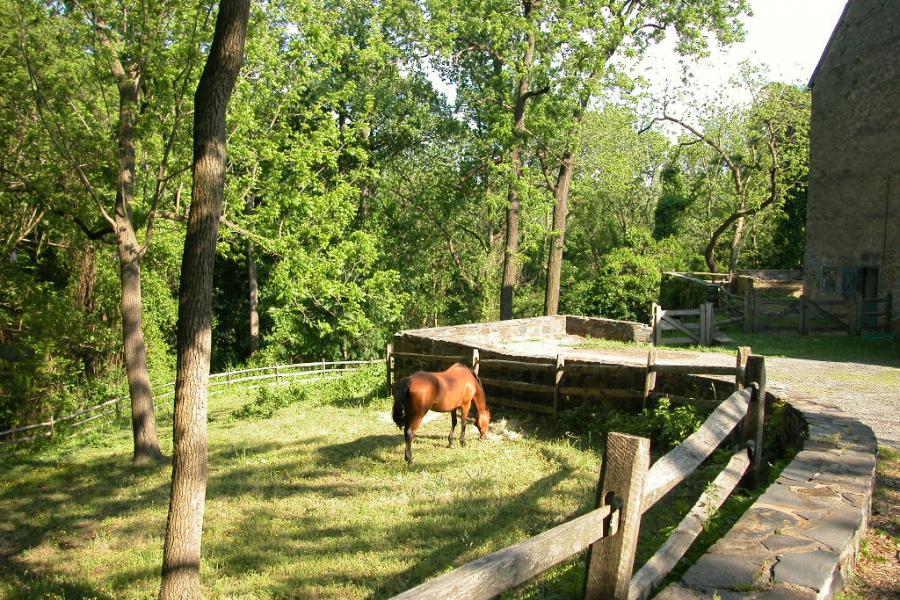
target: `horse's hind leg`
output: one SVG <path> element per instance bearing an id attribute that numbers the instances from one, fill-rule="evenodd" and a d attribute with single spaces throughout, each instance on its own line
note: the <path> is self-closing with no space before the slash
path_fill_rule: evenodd
<path id="1" fill-rule="evenodd" d="M 454 434 L 457 424 L 457 420 L 456 409 L 451 410 L 451 431 L 448 437 L 448 447 L 453 447 L 453 440 Z"/>
<path id="2" fill-rule="evenodd" d="M 405 450 L 405 459 L 408 464 L 412 464 L 412 457 L 411 446 L 412 442 L 415 437 L 415 434 L 408 425 L 404 431 L 404 435 L 406 443 Z"/>

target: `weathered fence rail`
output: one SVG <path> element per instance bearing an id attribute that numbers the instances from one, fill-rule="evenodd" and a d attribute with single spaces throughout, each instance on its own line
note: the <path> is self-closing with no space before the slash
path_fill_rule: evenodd
<path id="1" fill-rule="evenodd" d="M 209 375 L 209 389 L 236 386 L 247 390 L 269 385 L 283 385 L 308 380 L 325 380 L 335 378 L 363 367 L 381 361 L 377 359 L 368 361 L 321 361 L 270 366 L 230 371 Z M 79 420 L 77 418 L 94 412 L 114 409 L 119 413 L 122 402 L 129 400 L 129 396 L 121 396 L 106 401 L 99 404 L 81 409 L 70 414 L 58 417 L 51 416 L 47 421 L 13 428 L 0 432 L 0 444 L 11 445 L 53 436 L 57 427 L 64 422 L 68 428 L 79 427 L 104 415 L 95 415 Z M 154 399 L 162 399 L 174 395 L 175 381 L 155 386 L 151 389 Z M 23 437 L 16 435 L 24 432 L 42 430 L 38 433 Z"/>
<path id="2" fill-rule="evenodd" d="M 749 356 L 741 372 L 737 390 L 717 407 L 700 428 L 650 467 L 650 440 L 620 433 L 608 434 L 597 491 L 597 509 L 521 542 L 478 559 L 396 596 L 394 600 L 424 599 L 428 600 L 489 599 L 520 585 L 582 551 L 587 549 L 584 599 L 645 600 L 686 553 L 716 510 L 748 474 L 756 480 L 762 468 L 762 442 L 765 388 L 765 364 L 762 356 Z M 632 576 L 642 515 L 693 472 L 732 435 L 739 430 L 741 446 L 656 553 Z M 678 373 L 693 372 L 693 369 L 677 369 Z"/>

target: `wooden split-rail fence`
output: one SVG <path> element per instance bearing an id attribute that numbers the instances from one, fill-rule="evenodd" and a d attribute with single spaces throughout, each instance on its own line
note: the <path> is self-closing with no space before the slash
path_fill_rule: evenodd
<path id="1" fill-rule="evenodd" d="M 251 368 L 213 374 L 209 376 L 210 395 L 225 391 L 233 386 L 248 390 L 266 386 L 282 385 L 311 380 L 319 381 L 333 379 L 368 365 L 378 363 L 381 359 L 364 361 L 320 361 Z M 61 426 L 71 429 L 79 427 L 104 416 L 113 410 L 120 416 L 123 403 L 128 400 L 129 396 L 122 396 L 58 417 L 51 415 L 47 421 L 13 428 L 0 432 L 0 444 L 17 444 L 53 436 Z M 154 401 L 174 396 L 175 381 L 153 387 L 151 391 Z"/>
<path id="2" fill-rule="evenodd" d="M 751 485 L 763 475 L 762 449 L 766 378 L 764 357 L 750 355 L 735 392 L 720 404 L 698 430 L 650 466 L 650 439 L 618 433 L 608 435 L 598 483 L 596 509 L 526 540 L 475 560 L 396 596 L 393 600 L 486 600 L 523 584 L 586 549 L 584 599 L 645 600 L 684 555 L 719 508 L 743 479 L 749 478 Z M 739 449 L 655 554 L 634 573 L 634 562 L 642 515 L 699 467 L 702 463 L 736 431 L 740 442 Z"/>
<path id="3" fill-rule="evenodd" d="M 718 401 L 659 392 L 655 389 L 658 374 L 688 375 L 715 375 L 732 377 L 738 386 L 742 380 L 750 347 L 737 348 L 735 365 L 671 364 L 657 362 L 657 349 L 651 348 L 648 352 L 645 366 L 590 362 L 567 362 L 564 355 L 559 355 L 554 359 L 528 359 L 484 357 L 478 347 L 465 354 L 444 355 L 401 351 L 395 351 L 392 343 L 388 344 L 385 353 L 386 389 L 391 391 L 397 370 L 396 360 L 414 361 L 425 370 L 441 370 L 457 362 L 470 365 L 484 387 L 491 403 L 509 407 L 558 416 L 566 398 L 601 401 L 632 401 L 636 407 L 646 408 L 649 401 L 665 396 L 676 403 L 718 407 Z M 617 374 L 632 375 L 638 373 L 644 388 L 617 388 L 582 385 L 570 380 L 581 376 L 598 375 L 615 379 Z M 518 380 L 510 377 L 511 373 L 542 379 L 545 383 Z M 498 375 L 501 368 L 507 371 L 503 377 Z M 510 397 L 509 392 L 516 393 L 518 397 Z"/>

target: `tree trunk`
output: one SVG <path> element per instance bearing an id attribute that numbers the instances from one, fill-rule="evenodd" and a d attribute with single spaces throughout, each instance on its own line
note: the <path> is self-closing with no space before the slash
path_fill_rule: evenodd
<path id="1" fill-rule="evenodd" d="M 570 185 L 573 175 L 574 156 L 572 151 L 567 149 L 562 158 L 555 188 L 555 205 L 553 215 L 551 246 L 548 260 L 545 296 L 545 315 L 557 315 L 559 306 L 561 272 L 565 243 L 566 221 L 568 213 L 568 198 Z"/>
<path id="2" fill-rule="evenodd" d="M 226 109 L 242 63 L 251 0 L 221 0 L 212 45 L 195 96 L 194 113 L 193 192 L 182 264 L 179 304 L 178 333 L 178 369 L 175 394 L 173 476 L 164 547 L 160 600 L 202 598 L 200 582 L 200 555 L 207 472 L 207 398 L 211 342 L 211 301 L 215 252 L 224 191 L 226 152 Z"/>
<path id="3" fill-rule="evenodd" d="M 522 166 L 521 155 L 523 142 L 526 131 L 525 116 L 530 87 L 530 76 L 529 71 L 533 62 L 536 38 L 533 31 L 528 34 L 526 51 L 523 57 L 523 71 L 518 84 L 513 113 L 513 144 L 510 156 L 513 175 L 513 180 L 509 183 L 508 194 L 508 204 L 506 214 L 506 240 L 501 291 L 500 320 L 513 319 L 513 296 L 518 274 L 517 261 L 518 257 L 520 197 L 518 188 L 522 175 Z M 524 18 L 529 19 L 532 8 L 532 1 L 524 0 Z"/>
<path id="4" fill-rule="evenodd" d="M 142 328 L 141 265 L 142 251 L 134 231 L 131 207 L 134 195 L 135 181 L 135 155 L 134 130 L 139 102 L 140 78 L 134 73 L 126 74 L 120 67 L 116 73 L 120 102 L 120 114 L 118 136 L 118 163 L 117 189 L 114 221 L 120 272 L 124 359 L 132 408 L 133 460 L 136 464 L 165 459 L 159 447 L 155 414 L 147 365 L 147 354 Z"/>
<path id="5" fill-rule="evenodd" d="M 254 254 L 254 245 L 252 240 L 248 240 L 247 255 L 248 288 L 249 310 L 249 347 L 250 355 L 252 355 L 257 351 L 259 344 L 258 289 L 257 271 Z M 252 213 L 254 206 L 254 201 L 251 195 L 247 200 L 247 213 Z"/>
<path id="6" fill-rule="evenodd" d="M 730 249 L 729 270 L 730 274 L 736 271 L 739 257 L 743 243 L 743 235 L 745 223 L 745 218 L 741 216 L 735 223 L 735 230 Z"/>

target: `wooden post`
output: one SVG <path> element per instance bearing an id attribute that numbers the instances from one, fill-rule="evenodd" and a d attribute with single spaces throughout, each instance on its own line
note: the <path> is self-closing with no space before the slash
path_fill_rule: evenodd
<path id="1" fill-rule="evenodd" d="M 754 486 L 763 479 L 763 434 L 765 409 L 766 377 L 765 360 L 763 356 L 757 355 L 750 355 L 747 360 L 743 382 L 744 388 L 754 384 L 753 393 L 749 404 L 742 431 L 745 443 L 750 447 L 752 460 L 748 475 L 749 486 Z"/>
<path id="2" fill-rule="evenodd" d="M 806 294 L 802 294 L 799 299 L 799 335 L 809 335 L 809 299 Z"/>
<path id="3" fill-rule="evenodd" d="M 745 333 L 749 333 L 753 331 L 753 321 L 754 305 L 753 289 L 748 289 L 744 295 L 744 311 L 743 330 Z"/>
<path id="4" fill-rule="evenodd" d="M 564 372 L 564 365 L 565 361 L 564 356 L 557 354 L 554 384 L 553 401 L 553 410 L 554 418 L 558 417 L 560 404 L 559 395 L 559 388 Z"/>
<path id="5" fill-rule="evenodd" d="M 597 506 L 612 504 L 615 510 L 610 518 L 610 534 L 591 545 L 587 555 L 584 600 L 627 600 L 640 525 L 643 486 L 650 459 L 650 439 L 618 433 L 610 433 L 607 438 L 597 496 Z"/>
<path id="6" fill-rule="evenodd" d="M 700 309 L 701 333 L 701 344 L 708 346 L 712 344 L 714 324 L 714 318 L 713 305 L 710 301 L 705 303 L 701 304 Z"/>
<path id="7" fill-rule="evenodd" d="M 862 328 L 863 314 L 863 307 L 862 294 L 858 292 L 849 299 L 849 313 L 848 317 L 849 327 L 849 335 L 860 335 Z"/>
<path id="8" fill-rule="evenodd" d="M 653 342 L 655 346 L 660 346 L 662 342 L 661 315 L 661 306 L 653 302 L 652 309 L 652 314 Z"/>
<path id="9" fill-rule="evenodd" d="M 121 407 L 122 401 L 120 397 L 115 403 L 116 417 L 117 420 L 121 419 Z"/>
<path id="10" fill-rule="evenodd" d="M 480 368 L 480 354 L 478 348 L 473 348 L 472 355 L 472 369 L 477 378 Z"/>
<path id="11" fill-rule="evenodd" d="M 761 327 L 762 296 L 762 291 L 754 288 L 753 291 L 753 306 L 752 329 L 752 333 L 758 333 Z"/>
<path id="12" fill-rule="evenodd" d="M 326 362 L 324 358 L 322 359 L 321 372 L 321 378 L 325 380 L 326 372 Z"/>
<path id="13" fill-rule="evenodd" d="M 277 385 L 279 382 L 280 376 L 279 372 L 279 368 L 278 366 L 274 366 L 275 381 Z"/>
<path id="14" fill-rule="evenodd" d="M 393 343 L 388 343 L 386 347 L 385 359 L 386 373 L 386 392 L 389 397 L 392 393 L 393 351 Z"/>
<path id="15" fill-rule="evenodd" d="M 642 404 L 642 409 L 646 409 L 651 395 L 656 385 L 656 372 L 655 368 L 656 358 L 656 350 L 651 348 L 648 352 L 647 363 L 647 368 L 645 376 Z"/>
<path id="16" fill-rule="evenodd" d="M 747 362 L 747 360 L 751 352 L 751 347 L 747 346 L 741 346 L 737 348 L 736 357 L 736 365 L 735 386 L 735 390 L 737 391 L 743 388 L 743 376 L 744 372 L 743 370 Z"/>

